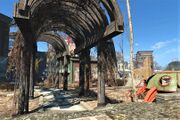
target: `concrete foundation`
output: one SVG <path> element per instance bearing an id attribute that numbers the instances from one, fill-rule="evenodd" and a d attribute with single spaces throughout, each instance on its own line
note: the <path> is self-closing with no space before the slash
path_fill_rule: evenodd
<path id="1" fill-rule="evenodd" d="M 180 102 L 180 92 L 176 92 L 178 93 L 165 93 L 157 94 L 156 99 L 157 104 L 158 103 L 171 102 Z"/>

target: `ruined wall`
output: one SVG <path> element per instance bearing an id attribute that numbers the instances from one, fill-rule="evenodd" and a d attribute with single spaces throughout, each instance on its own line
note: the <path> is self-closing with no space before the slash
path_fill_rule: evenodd
<path id="1" fill-rule="evenodd" d="M 139 68 L 135 68 L 134 71 L 134 75 L 136 79 L 141 79 L 139 80 L 146 79 L 152 75 L 153 73 L 153 67 L 152 69 L 153 63 L 152 58 L 153 57 L 149 56 L 145 58 L 143 64 L 143 66 Z"/>
<path id="2" fill-rule="evenodd" d="M 73 61 L 73 72 L 72 70 L 73 74 L 73 79 L 72 77 L 73 80 L 71 81 L 75 82 L 79 82 L 79 61 Z M 97 62 L 91 61 L 91 68 L 92 80 L 97 80 L 98 75 L 97 74 Z"/>
<path id="3" fill-rule="evenodd" d="M 9 38 L 9 25 L 11 21 L 12 20 L 8 17 L 1 14 L 0 15 L 0 57 L 7 57 L 8 53 Z"/>

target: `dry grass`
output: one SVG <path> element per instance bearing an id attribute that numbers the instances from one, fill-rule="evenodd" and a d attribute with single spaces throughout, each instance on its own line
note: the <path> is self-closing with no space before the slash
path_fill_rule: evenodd
<path id="1" fill-rule="evenodd" d="M 10 92 L 4 90 L 0 90 L 0 112 L 6 114 L 11 114 L 13 109 L 12 110 L 13 106 L 13 92 L 12 91 Z"/>
<path id="2" fill-rule="evenodd" d="M 14 96 L 14 91 L 0 90 L 0 113 L 2 113 L 8 116 L 12 115 L 15 111 L 15 107 L 14 109 L 15 105 L 13 104 Z M 35 94 L 35 99 L 29 101 L 29 110 L 32 111 L 40 107 L 39 104 L 39 95 L 37 94 Z"/>

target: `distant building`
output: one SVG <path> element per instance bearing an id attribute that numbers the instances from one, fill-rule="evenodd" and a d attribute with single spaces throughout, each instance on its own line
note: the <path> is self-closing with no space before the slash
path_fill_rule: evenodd
<path id="1" fill-rule="evenodd" d="M 134 68 L 135 78 L 136 78 L 146 79 L 153 74 L 153 51 L 138 51 L 135 58 L 134 63 Z"/>
<path id="2" fill-rule="evenodd" d="M 8 53 L 9 39 L 10 24 L 10 23 L 12 20 L 12 19 L 0 13 L 0 57 L 7 57 Z"/>
<path id="3" fill-rule="evenodd" d="M 70 60 L 69 71 L 70 69 L 70 76 L 69 81 L 71 81 L 71 83 L 78 82 L 79 82 L 79 77 L 80 79 L 79 74 L 79 68 L 80 64 L 79 61 L 79 57 L 72 57 Z M 98 78 L 98 74 L 97 70 L 98 72 L 97 67 L 97 59 L 95 60 L 91 60 L 91 80 L 97 80 Z"/>
<path id="4" fill-rule="evenodd" d="M 129 71 L 129 63 L 125 61 L 123 65 L 123 62 L 122 61 L 118 61 L 117 63 L 117 67 L 118 71 L 124 71 L 122 70 Z M 123 67 L 124 67 L 124 68 L 123 69 Z"/>
<path id="5" fill-rule="evenodd" d="M 12 19 L 0 13 L 0 80 L 4 80 L 5 78 L 6 71 L 7 65 L 8 48 L 9 42 L 9 29 L 10 23 L 12 20 Z"/>
<path id="6" fill-rule="evenodd" d="M 47 60 L 47 56 L 46 52 L 37 52 L 36 55 L 35 67 L 36 73 L 36 79 L 39 81 L 43 79 L 41 78 L 45 76 L 46 65 L 47 63 L 46 64 Z"/>

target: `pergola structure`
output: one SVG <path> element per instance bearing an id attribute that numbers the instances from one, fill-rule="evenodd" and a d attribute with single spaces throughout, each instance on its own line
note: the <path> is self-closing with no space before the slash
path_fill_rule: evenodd
<path id="1" fill-rule="evenodd" d="M 28 104 L 29 96 L 33 97 L 34 75 L 35 58 L 36 46 L 36 41 L 40 39 L 52 44 L 55 48 L 56 52 L 60 59 L 59 60 L 63 63 L 64 71 L 64 90 L 67 90 L 67 68 L 69 52 L 67 48 L 67 44 L 65 44 L 59 35 L 56 34 L 57 31 L 63 32 L 71 37 L 76 46 L 75 53 L 80 55 L 80 95 L 83 95 L 88 88 L 89 73 L 90 69 L 89 65 L 90 57 L 90 48 L 97 46 L 98 64 L 98 104 L 101 105 L 105 104 L 105 84 L 104 80 L 106 77 L 105 71 L 110 68 L 105 66 L 109 63 L 113 66 L 115 63 L 115 54 L 114 45 L 112 39 L 115 36 L 123 32 L 123 18 L 116 0 L 20 0 L 15 6 L 14 13 L 14 18 L 16 23 L 19 28 L 21 33 L 21 37 L 17 37 L 21 43 L 21 54 L 20 65 L 21 71 L 19 77 L 21 83 L 19 86 L 19 102 L 18 113 L 20 114 L 28 112 Z"/>

